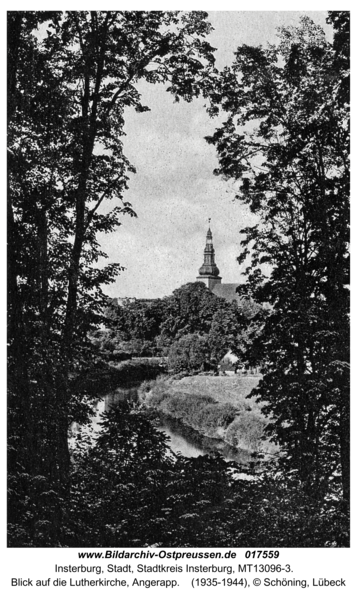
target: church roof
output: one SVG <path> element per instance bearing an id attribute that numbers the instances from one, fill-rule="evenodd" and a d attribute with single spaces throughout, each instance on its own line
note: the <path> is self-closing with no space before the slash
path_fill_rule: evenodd
<path id="1" fill-rule="evenodd" d="M 219 297 L 224 298 L 226 301 L 231 302 L 234 300 L 238 301 L 239 297 L 236 291 L 238 285 L 239 284 L 236 283 L 232 284 L 218 284 L 213 287 L 212 292 L 214 294 Z"/>

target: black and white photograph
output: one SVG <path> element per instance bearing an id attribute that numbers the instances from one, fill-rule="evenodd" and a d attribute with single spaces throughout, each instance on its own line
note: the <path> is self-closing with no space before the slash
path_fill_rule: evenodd
<path id="1" fill-rule="evenodd" d="M 235 5 L 233 10 L 84 10 L 7 10 L 7 385 L 7 549 L 146 549 L 160 557 L 160 549 L 250 549 L 274 549 L 279 557 L 279 549 L 350 549 L 350 288 L 349 265 L 350 217 L 350 12 L 333 10 L 249 10 L 249 3 Z M 219 573 L 220 591 L 227 585 L 227 572 Z"/>

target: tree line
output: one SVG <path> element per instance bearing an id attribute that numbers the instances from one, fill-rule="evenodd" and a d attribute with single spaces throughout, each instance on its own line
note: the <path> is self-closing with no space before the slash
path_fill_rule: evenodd
<path id="1" fill-rule="evenodd" d="M 216 370 L 220 361 L 229 350 L 235 352 L 243 361 L 243 349 L 249 341 L 248 334 L 254 327 L 253 317 L 263 309 L 255 303 L 249 300 L 229 302 L 212 294 L 201 281 L 183 285 L 169 296 L 161 299 L 149 300 L 128 299 L 111 301 L 105 313 L 107 318 L 107 328 L 93 333 L 94 342 L 96 346 L 117 360 L 137 356 L 164 356 L 168 358 L 169 368 L 175 372 L 202 370 Z"/>

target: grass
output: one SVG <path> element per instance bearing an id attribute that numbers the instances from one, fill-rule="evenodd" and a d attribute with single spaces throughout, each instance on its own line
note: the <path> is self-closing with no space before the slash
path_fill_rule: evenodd
<path id="1" fill-rule="evenodd" d="M 257 385 L 259 381 L 259 377 L 255 376 L 250 377 L 246 376 L 242 377 L 238 376 L 226 377 L 221 376 L 197 375 L 196 376 L 186 377 L 179 380 L 174 380 L 171 385 L 174 390 L 182 392 L 209 396 L 219 403 L 229 403 L 235 405 L 244 402 L 246 406 L 256 406 L 256 402 L 254 398 L 250 399 L 245 398 Z"/>

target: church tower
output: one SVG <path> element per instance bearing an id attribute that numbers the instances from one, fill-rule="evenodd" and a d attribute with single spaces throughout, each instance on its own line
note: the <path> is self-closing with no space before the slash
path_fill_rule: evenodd
<path id="1" fill-rule="evenodd" d="M 221 283 L 222 278 L 219 275 L 219 270 L 215 262 L 215 253 L 212 240 L 212 233 L 209 226 L 206 238 L 206 245 L 204 251 L 204 262 L 202 266 L 199 270 L 199 275 L 195 280 L 204 282 L 208 288 L 208 289 L 212 291 L 214 287 Z"/>

